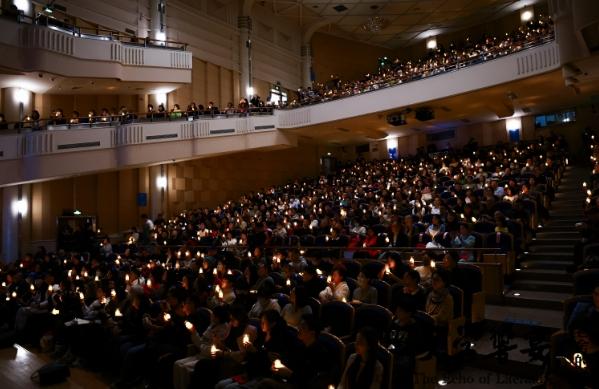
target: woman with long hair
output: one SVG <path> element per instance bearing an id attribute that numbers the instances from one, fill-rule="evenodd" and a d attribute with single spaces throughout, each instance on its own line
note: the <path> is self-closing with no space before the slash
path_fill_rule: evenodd
<path id="1" fill-rule="evenodd" d="M 377 359 L 378 339 L 377 331 L 369 327 L 363 327 L 357 334 L 355 346 L 355 352 L 349 357 L 341 380 L 338 389 L 377 389 L 381 388 L 384 367 Z"/>

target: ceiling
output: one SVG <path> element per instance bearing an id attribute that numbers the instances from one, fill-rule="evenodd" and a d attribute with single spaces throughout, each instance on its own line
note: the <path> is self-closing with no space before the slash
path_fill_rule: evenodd
<path id="1" fill-rule="evenodd" d="M 21 87 L 29 90 L 35 93 L 82 95 L 96 94 L 111 95 L 149 94 L 160 93 L 168 93 L 180 87 L 181 84 L 157 82 L 126 82 L 115 79 L 91 78 L 69 78 L 42 72 L 36 72 L 20 73 L 0 68 L 0 88 L 11 87 Z"/>
<path id="2" fill-rule="evenodd" d="M 583 72 L 578 76 L 579 82 L 575 88 L 565 86 L 561 69 L 549 73 L 464 94 L 409 107 L 413 109 L 426 106 L 434 109 L 435 119 L 424 122 L 416 120 L 413 113 L 407 115 L 407 124 L 395 127 L 388 125 L 386 119 L 387 114 L 399 112 L 408 107 L 400 107 L 396 109 L 309 127 L 285 130 L 295 134 L 304 141 L 324 144 L 341 145 L 359 144 L 390 137 L 400 137 L 418 133 L 433 133 L 474 123 L 491 122 L 507 116 L 522 116 L 546 113 L 556 110 L 578 106 L 599 98 L 599 77 L 589 76 L 594 73 L 589 69 L 599 69 L 599 58 L 592 58 L 578 64 Z M 512 108 L 513 112 L 506 112 L 506 105 Z"/>
<path id="3" fill-rule="evenodd" d="M 254 13 L 260 7 L 267 7 L 274 13 L 291 19 L 302 26 L 307 27 L 313 24 L 331 22 L 324 31 L 349 39 L 356 40 L 393 49 L 412 45 L 431 36 L 435 36 L 481 24 L 481 22 L 499 18 L 533 4 L 545 2 L 537 0 L 360 0 L 264 0 L 256 2 Z M 378 32 L 367 32 L 361 27 L 373 16 L 378 16 L 384 20 L 384 27 Z"/>

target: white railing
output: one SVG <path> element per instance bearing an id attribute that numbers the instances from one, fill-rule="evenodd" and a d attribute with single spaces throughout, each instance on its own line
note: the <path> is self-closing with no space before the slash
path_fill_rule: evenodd
<path id="1" fill-rule="evenodd" d="M 276 130 L 274 116 L 267 115 L 254 117 L 240 117 L 212 120 L 144 122 L 112 126 L 90 128 L 83 125 L 79 128 L 63 129 L 55 129 L 0 136 L 0 161 L 44 155 L 107 149 L 124 146 L 149 144 L 236 135 L 241 135 Z"/>
<path id="2" fill-rule="evenodd" d="M 102 39 L 90 39 L 49 27 L 33 24 L 19 23 L 6 19 L 0 18 L 0 49 L 7 52 L 3 62 L 3 66 L 24 71 L 47 71 L 62 75 L 71 75 L 67 72 L 72 70 L 74 76 L 107 77 L 106 70 L 96 69 L 98 63 L 116 63 L 125 68 L 132 67 L 145 69 L 148 74 L 142 75 L 144 80 L 152 81 L 162 77 L 148 72 L 163 69 L 170 69 L 179 72 L 192 70 L 192 52 L 183 50 L 153 47 L 137 46 L 106 38 Z M 116 78 L 127 79 L 128 73 L 122 69 L 111 76 Z M 189 80 L 180 77 L 173 80 L 171 75 L 169 81 L 186 82 L 192 81 L 189 71 Z M 97 64 L 86 66 L 72 60 L 81 61 L 93 61 Z M 134 81 L 141 76 L 136 77 L 132 75 Z M 17 50 L 23 50 L 22 54 Z"/>

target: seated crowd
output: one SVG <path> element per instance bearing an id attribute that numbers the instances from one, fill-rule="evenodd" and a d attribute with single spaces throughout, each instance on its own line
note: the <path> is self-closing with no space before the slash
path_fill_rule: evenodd
<path id="1" fill-rule="evenodd" d="M 54 346 L 55 356 L 66 362 L 106 369 L 118 377 L 113 386 L 126 387 L 142 380 L 164 387 L 185 388 L 328 387 L 411 388 L 419 361 L 450 353 L 454 323 L 468 309 L 468 297 L 476 291 L 468 271 L 476 271 L 477 247 L 491 247 L 504 252 L 522 249 L 544 215 L 543 195 L 550 198 L 555 180 L 565 163 L 563 140 L 556 136 L 529 143 L 463 150 L 387 161 L 357 162 L 330 176 L 296 182 L 250 194 L 212 209 L 183 212 L 168 220 L 160 216 L 153 221 L 144 216 L 140 232 L 132 232 L 124 242 L 112 245 L 106 236 L 98 236 L 102 243 L 93 247 L 79 247 L 79 252 L 51 254 L 41 250 L 1 269 L 0 319 L 7 328 L 14 328 L 20 342 Z M 425 250 L 420 266 L 400 253 L 405 249 Z"/>
<path id="2" fill-rule="evenodd" d="M 190 103 L 185 110 L 181 109 L 179 104 L 174 104 L 172 110 L 166 110 L 164 104 L 159 104 L 157 108 L 150 104 L 148 104 L 146 113 L 136 113 L 123 106 L 118 109 L 101 108 L 99 115 L 95 109 L 90 109 L 86 115 L 82 115 L 78 110 L 73 110 L 68 118 L 62 108 L 54 109 L 49 119 L 42 119 L 38 111 L 34 110 L 23 118 L 21 122 L 12 124 L 11 128 L 29 128 L 33 130 L 40 130 L 45 129 L 47 125 L 60 126 L 74 126 L 86 124 L 113 124 L 113 122 L 128 123 L 141 120 L 166 120 L 191 119 L 238 116 L 246 116 L 251 113 L 264 114 L 272 113 L 274 105 L 269 101 L 265 103 L 259 96 L 255 96 L 250 99 L 242 98 L 236 107 L 231 101 L 223 110 L 210 101 L 206 108 L 202 104 L 198 105 L 194 102 Z M 0 130 L 9 128 L 9 124 L 2 113 L 0 113 Z"/>
<path id="3" fill-rule="evenodd" d="M 471 41 L 468 37 L 463 44 L 451 44 L 446 50 L 442 45 L 433 50 L 429 50 L 427 56 L 416 61 L 402 61 L 396 59 L 379 67 L 376 73 L 365 75 L 363 80 L 342 81 L 332 76 L 331 80 L 325 84 L 317 84 L 313 87 L 298 90 L 299 100 L 289 106 L 294 107 L 321 102 L 343 97 L 350 96 L 415 80 L 458 69 L 473 63 L 478 63 L 514 53 L 552 38 L 554 33 L 552 18 L 541 18 L 531 21 L 503 37 L 494 37 L 484 36 L 477 42 Z"/>

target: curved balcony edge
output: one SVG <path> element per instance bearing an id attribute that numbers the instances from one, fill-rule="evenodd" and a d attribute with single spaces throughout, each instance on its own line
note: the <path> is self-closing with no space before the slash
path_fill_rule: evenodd
<path id="1" fill-rule="evenodd" d="M 555 40 L 547 43 L 498 58 L 466 67 L 389 87 L 293 109 L 275 111 L 278 129 L 305 127 L 380 112 L 407 107 L 495 86 L 549 72 L 561 68 L 558 46 Z"/>

